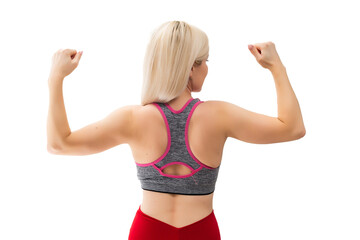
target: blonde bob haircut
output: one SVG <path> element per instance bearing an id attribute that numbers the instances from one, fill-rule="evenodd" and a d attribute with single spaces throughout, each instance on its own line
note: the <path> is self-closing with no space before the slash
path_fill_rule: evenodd
<path id="1" fill-rule="evenodd" d="M 183 21 L 167 21 L 153 31 L 148 45 L 144 59 L 143 72 L 143 81 L 141 97 L 141 105 L 145 105 L 152 102 L 168 102 L 177 97 L 187 88 L 189 80 L 189 76 L 192 66 L 196 66 L 201 65 L 202 61 L 208 57 L 209 51 L 208 37 L 202 30 Z"/>

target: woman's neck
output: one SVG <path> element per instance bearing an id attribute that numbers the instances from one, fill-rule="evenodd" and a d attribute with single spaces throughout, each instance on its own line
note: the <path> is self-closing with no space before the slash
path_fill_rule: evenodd
<path id="1" fill-rule="evenodd" d="M 191 92 L 190 92 L 186 89 L 181 95 L 174 99 L 173 99 L 167 103 L 174 109 L 179 109 L 184 106 L 187 101 L 192 98 Z"/>

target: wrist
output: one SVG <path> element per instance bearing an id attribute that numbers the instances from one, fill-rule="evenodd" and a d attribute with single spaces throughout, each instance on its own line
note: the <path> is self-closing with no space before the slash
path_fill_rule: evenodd
<path id="1" fill-rule="evenodd" d="M 64 79 L 64 77 L 56 73 L 50 73 L 48 80 L 48 83 L 49 85 L 55 83 L 62 83 Z"/>
<path id="2" fill-rule="evenodd" d="M 269 69 L 273 75 L 278 74 L 284 72 L 286 72 L 286 68 L 283 64 L 279 64 L 274 66 L 271 68 L 269 68 Z"/>

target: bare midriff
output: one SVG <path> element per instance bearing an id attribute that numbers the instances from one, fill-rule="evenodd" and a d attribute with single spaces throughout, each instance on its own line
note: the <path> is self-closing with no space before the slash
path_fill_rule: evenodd
<path id="1" fill-rule="evenodd" d="M 204 218 L 212 212 L 213 208 L 213 197 L 214 193 L 207 195 L 200 195 L 196 196 L 190 195 L 180 195 L 176 194 L 160 193 L 151 191 L 143 190 L 143 200 L 141 206 L 141 211 L 150 216 L 175 227 L 180 228 L 195 222 Z"/>

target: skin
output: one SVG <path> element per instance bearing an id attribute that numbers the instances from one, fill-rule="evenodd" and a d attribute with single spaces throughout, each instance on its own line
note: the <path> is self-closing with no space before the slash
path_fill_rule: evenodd
<path id="1" fill-rule="evenodd" d="M 47 128 L 48 153 L 63 155 L 88 155 L 101 152 L 121 144 L 129 144 L 136 163 L 149 163 L 157 159 L 164 153 L 167 146 L 167 131 L 162 116 L 156 107 L 151 104 L 145 106 L 133 105 L 118 108 L 103 119 L 75 131 L 71 131 L 67 120 L 62 91 L 62 85 L 64 78 L 68 75 L 78 66 L 82 53 L 72 49 L 61 49 L 53 55 L 53 62 L 48 81 L 50 95 Z M 290 85 L 285 69 L 279 60 L 273 43 L 261 43 L 249 49 L 263 67 L 269 68 L 274 78 L 278 96 L 278 117 L 272 117 L 252 112 L 232 104 L 221 101 L 206 101 L 198 105 L 190 120 L 188 132 L 188 138 L 191 151 L 202 163 L 212 167 L 218 167 L 221 163 L 223 148 L 227 138 L 230 137 L 247 142 L 260 144 L 290 141 L 298 139 L 306 135 L 299 105 Z M 176 227 L 183 227 L 199 220 L 210 214 L 213 209 L 213 199 L 214 193 L 208 195 L 196 196 L 160 193 L 143 190 L 143 198 L 141 209 L 144 213 L 164 222 Z M 192 97 L 191 92 L 200 92 L 208 71 L 206 61 L 202 61 L 201 65 L 192 67 L 189 77 L 189 84 L 182 94 L 168 103 L 173 109 L 178 110 Z M 188 174 L 190 170 L 181 165 L 172 165 L 164 169 L 165 173 L 177 175 Z"/>

